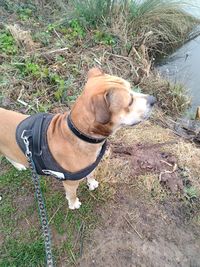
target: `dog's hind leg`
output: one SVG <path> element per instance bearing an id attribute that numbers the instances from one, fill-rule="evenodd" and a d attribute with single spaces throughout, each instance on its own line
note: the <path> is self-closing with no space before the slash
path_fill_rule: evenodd
<path id="1" fill-rule="evenodd" d="M 12 160 L 7 157 L 6 158 L 14 167 L 20 171 L 25 170 L 26 170 L 26 167 L 23 165 Z"/>
<path id="2" fill-rule="evenodd" d="M 80 208 L 81 204 L 81 203 L 76 195 L 76 192 L 79 185 L 79 181 L 75 181 L 65 180 L 67 181 L 63 181 L 63 184 L 65 189 L 66 195 L 66 199 L 68 200 L 69 208 L 70 209 L 76 209 Z"/>
<path id="3" fill-rule="evenodd" d="M 92 191 L 96 189 L 98 187 L 99 183 L 99 182 L 95 180 L 93 176 L 93 172 L 87 176 L 87 184 L 90 191 Z"/>

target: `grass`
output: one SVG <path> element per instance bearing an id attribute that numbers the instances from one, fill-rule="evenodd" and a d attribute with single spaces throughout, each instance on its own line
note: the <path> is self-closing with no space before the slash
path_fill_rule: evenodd
<path id="1" fill-rule="evenodd" d="M 83 88 L 87 70 L 94 65 L 103 66 L 106 72 L 121 76 L 134 84 L 139 84 L 142 90 L 156 95 L 162 108 L 170 115 L 179 114 L 184 111 L 188 104 L 183 88 L 178 85 L 174 86 L 164 81 L 158 79 L 151 84 L 148 70 L 151 65 L 152 53 L 163 53 L 179 45 L 188 39 L 193 27 L 200 22 L 184 12 L 181 1 L 146 0 L 141 2 L 129 1 L 85 1 L 73 0 L 67 4 L 61 1 L 53 4 L 54 10 L 47 4 L 45 15 L 41 9 L 40 5 L 36 5 L 34 1 L 29 3 L 25 2 L 20 3 L 15 0 L 12 6 L 8 0 L 3 5 L 4 13 L 13 15 L 13 23 L 10 19 L 10 24 L 2 23 L 0 29 L 0 45 L 2 61 L 0 68 L 0 85 L 1 89 L 0 102 L 2 106 L 10 105 L 17 109 L 22 109 L 25 113 L 42 112 L 64 110 L 66 106 L 70 107 Z M 12 26 L 16 22 L 21 26 Z"/>
<path id="2" fill-rule="evenodd" d="M 187 15 L 181 10 L 182 6 L 173 1 L 173 5 L 167 5 L 161 1 L 145 1 L 137 5 L 132 1 L 116 2 L 120 4 L 110 6 L 111 1 L 70 1 L 70 5 L 56 2 L 45 5 L 45 15 L 42 10 L 41 3 L 12 1 L 6 0 L 3 4 L 3 13 L 1 17 L 0 36 L 1 63 L 0 68 L 0 106 L 21 111 L 27 114 L 38 112 L 55 112 L 66 111 L 73 103 L 81 91 L 86 80 L 86 71 L 93 66 L 102 66 L 106 72 L 121 76 L 134 84 L 137 78 L 138 90 L 153 94 L 158 98 L 160 106 L 165 113 L 172 115 L 182 113 L 188 104 L 183 87 L 172 85 L 154 76 L 141 75 L 140 72 L 150 60 L 149 56 L 143 55 L 140 45 L 144 44 L 149 55 L 155 52 L 163 53 L 187 40 L 192 28 L 198 21 Z M 132 186 L 134 182 L 130 176 L 130 167 L 128 163 L 120 159 L 112 159 L 108 157 L 99 168 L 98 177 L 102 182 L 97 192 L 89 192 L 83 184 L 79 190 L 80 199 L 84 203 L 79 211 L 70 211 L 67 206 L 62 185 L 48 178 L 40 180 L 46 204 L 54 245 L 53 251 L 58 265 L 64 261 L 65 265 L 76 264 L 77 259 L 83 252 L 83 246 L 86 238 L 98 223 L 99 217 L 99 211 L 106 201 L 114 197 L 116 184 L 126 183 Z M 34 190 L 30 176 L 30 172 L 18 172 L 3 160 L 1 161 L 0 186 L 2 197 L 0 208 L 1 215 L 1 239 L 2 244 L 0 266 L 44 266 L 44 247 L 37 210 L 37 204 L 34 198 Z M 199 196 L 198 163 L 199 154 L 193 144 L 180 143 L 169 148 L 179 158 L 180 164 L 190 168 L 192 185 L 184 190 L 188 202 Z M 140 127 L 134 129 L 134 134 L 128 128 L 116 134 L 115 138 L 120 142 L 131 144 L 135 142 L 163 142 L 175 139 L 169 131 L 158 126 L 146 125 L 142 131 Z M 157 201 L 165 199 L 168 195 L 159 183 L 157 177 L 148 174 L 141 178 L 140 185 L 146 190 L 151 198 Z M 20 27 L 13 35 L 7 26 L 8 21 L 3 20 L 5 15 L 10 17 L 9 24 L 19 23 Z M 130 52 L 135 47 L 137 54 Z M 150 35 L 145 35 L 150 31 L 154 33 Z M 109 184 L 104 181 L 109 178 Z"/>
<path id="3" fill-rule="evenodd" d="M 17 50 L 17 46 L 15 40 L 12 36 L 9 31 L 4 31 L 0 33 L 0 51 L 2 51 L 2 52 L 10 55 L 14 55 L 16 54 L 18 49 Z"/>
<path id="4" fill-rule="evenodd" d="M 25 266 L 44 266 L 44 259 L 45 255 L 44 252 L 44 248 L 42 239 L 34 241 L 30 243 L 23 242 L 14 240 L 15 239 L 8 239 L 4 248 L 6 252 L 3 256 L 4 258 L 2 259 L 0 263 L 2 267 L 5 266 Z"/>
<path id="5" fill-rule="evenodd" d="M 1 218 L 0 226 L 1 230 L 0 238 L 2 243 L 0 266 L 44 266 L 45 257 L 43 240 L 41 236 L 41 230 L 36 201 L 34 198 L 34 190 L 29 171 L 20 172 L 11 167 L 4 159 L 1 164 L 1 168 L 8 168 L 8 171 L 0 175 L 0 189 L 2 196 L 0 208 Z M 84 184 L 79 189 L 79 193 L 83 206 L 77 211 L 72 211 L 67 208 L 67 202 L 64 196 L 64 190 L 61 183 L 54 181 L 56 180 L 41 178 L 41 186 L 45 200 L 51 230 L 53 238 L 53 252 L 55 256 L 55 260 L 58 264 L 65 258 L 66 264 L 75 263 L 77 258 L 82 252 L 83 243 L 86 236 L 97 224 L 97 215 L 94 208 L 102 204 L 112 196 L 108 189 L 105 190 L 105 185 L 101 186 L 98 192 L 90 193 Z"/>
<path id="6" fill-rule="evenodd" d="M 131 8 L 132 30 L 140 33 L 152 31 L 152 35 L 150 35 L 149 39 L 146 44 L 150 50 L 152 50 L 153 54 L 161 53 L 165 53 L 175 48 L 186 41 L 191 38 L 190 34 L 193 30 L 195 25 L 199 24 L 199 20 L 190 15 L 183 10 L 186 5 L 190 5 L 190 1 L 180 1 L 172 0 L 168 1 L 158 0 L 146 0 L 136 4 L 136 1 L 131 1 Z"/>
<path id="7" fill-rule="evenodd" d="M 167 1 L 159 0 L 153 0 L 137 1 L 133 0 L 129 1 L 126 0 L 122 1 L 98 1 L 84 0 L 86 1 L 73 0 L 72 3 L 75 17 L 86 27 L 98 27 L 104 25 L 112 29 L 116 29 L 118 34 L 125 43 L 127 49 L 131 46 L 128 44 L 132 42 L 137 45 L 145 40 L 145 44 L 148 48 L 150 53 L 155 55 L 169 52 L 192 37 L 193 29 L 197 25 L 200 21 L 183 10 L 186 5 L 191 5 L 190 1 L 184 1 L 171 0 Z M 150 32 L 152 32 L 147 39 L 144 34 Z M 138 39 L 140 35 L 142 38 Z"/>
<path id="8" fill-rule="evenodd" d="M 167 190 L 163 188 L 163 187 L 160 183 L 157 176 L 155 175 L 149 174 L 148 174 L 138 177 L 139 183 L 141 183 L 141 187 L 145 187 L 151 199 L 158 201 L 162 201 L 162 200 L 167 198 L 168 194 L 169 194 Z"/>
<path id="9" fill-rule="evenodd" d="M 88 0 L 84 1 L 78 0 L 73 0 L 72 3 L 74 13 L 73 15 L 83 24 L 90 27 L 93 26 L 101 25 L 105 22 L 108 22 L 110 13 L 110 9 L 112 8 L 112 1 L 108 0 L 96 1 Z"/>
<path id="10" fill-rule="evenodd" d="M 176 114 L 180 116 L 182 114 L 189 108 L 190 104 L 190 99 L 187 95 L 187 93 L 186 88 L 182 85 L 178 83 L 177 84 L 173 84 L 168 81 L 163 79 L 158 75 L 151 75 L 150 77 L 143 79 L 143 80 L 140 85 L 141 86 L 143 90 L 141 91 L 151 94 L 155 95 L 158 101 L 158 105 L 165 114 L 172 116 Z"/>

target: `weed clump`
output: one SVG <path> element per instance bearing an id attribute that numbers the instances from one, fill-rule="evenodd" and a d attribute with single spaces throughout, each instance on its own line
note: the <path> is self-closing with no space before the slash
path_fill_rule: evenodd
<path id="1" fill-rule="evenodd" d="M 182 1 L 171 0 L 167 1 L 159 0 L 146 0 L 142 1 L 128 0 L 119 1 L 76 0 L 72 0 L 67 3 L 60 1 L 47 6 L 44 13 L 41 4 L 15 2 L 15 10 L 6 1 L 3 6 L 6 12 L 12 13 L 14 20 L 20 20 L 14 26 L 9 21 L 9 27 L 3 24 L 0 31 L 0 48 L 3 52 L 0 57 L 2 64 L 0 68 L 1 103 L 4 96 L 10 101 L 2 101 L 14 104 L 18 109 L 22 102 L 15 104 L 23 90 L 23 99 L 34 111 L 53 110 L 55 106 L 70 106 L 80 93 L 85 81 L 86 71 L 95 65 L 102 67 L 106 72 L 114 75 L 121 76 L 144 90 L 157 96 L 160 105 L 169 115 L 180 114 L 189 105 L 182 86 L 173 86 L 167 82 L 152 78 L 151 72 L 155 56 L 162 55 L 173 49 L 193 36 L 193 29 L 200 21 L 186 13 Z M 31 111 L 26 109 L 25 112 Z"/>
<path id="2" fill-rule="evenodd" d="M 5 30 L 1 30 L 3 31 L 0 31 L 0 50 L 1 52 L 6 54 L 9 55 L 14 55 L 16 54 L 18 50 L 17 45 L 14 38 L 13 37 L 9 32 L 10 31 Z"/>
<path id="3" fill-rule="evenodd" d="M 155 55 L 166 53 L 193 37 L 194 32 L 193 31 L 194 27 L 198 25 L 200 21 L 196 18 L 184 11 L 184 8 L 186 4 L 190 5 L 189 1 L 182 2 L 175 0 L 163 1 L 165 0 L 150 0 L 138 1 L 134 0 L 128 1 L 129 0 L 117 1 L 98 1 L 86 0 L 88 1 L 73 0 L 72 3 L 74 15 L 79 22 L 86 27 L 98 27 L 103 25 L 108 28 L 117 33 L 124 42 L 128 49 L 132 44 L 136 45 L 141 41 L 144 36 L 144 34 L 151 31 L 152 33 L 146 41 L 146 44 L 150 52 Z"/>
<path id="4" fill-rule="evenodd" d="M 189 108 L 190 104 L 190 99 L 187 95 L 186 88 L 182 85 L 177 83 L 177 84 L 170 83 L 169 81 L 163 79 L 158 75 L 151 75 L 150 77 L 143 79 L 143 80 L 140 85 L 142 89 L 143 92 L 146 92 L 152 94 L 156 96 L 158 101 L 158 105 L 164 113 L 171 116 L 184 114 L 183 113 Z"/>

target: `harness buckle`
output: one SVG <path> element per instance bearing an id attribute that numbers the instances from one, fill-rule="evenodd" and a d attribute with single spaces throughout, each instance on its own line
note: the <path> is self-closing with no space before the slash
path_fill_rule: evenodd
<path id="1" fill-rule="evenodd" d="M 29 148 L 29 141 L 27 136 L 25 136 L 25 134 L 26 130 L 24 130 L 21 135 L 21 137 L 25 145 L 26 149 L 25 155 L 29 160 L 30 158 L 31 156 L 32 158 L 32 153 Z"/>

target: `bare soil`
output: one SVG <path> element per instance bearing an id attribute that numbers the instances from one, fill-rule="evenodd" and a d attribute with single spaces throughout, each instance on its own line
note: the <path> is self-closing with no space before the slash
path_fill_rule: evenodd
<path id="1" fill-rule="evenodd" d="M 118 143 L 114 144 L 113 153 L 115 157 L 117 155 L 129 160 L 131 168 L 131 176 L 137 176 L 145 174 L 149 172 L 153 172 L 154 173 L 159 174 L 159 179 L 162 184 L 167 186 L 172 192 L 176 192 L 178 190 L 183 190 L 183 180 L 181 176 L 181 173 L 177 166 L 177 160 L 175 156 L 170 153 L 164 152 L 159 150 L 159 148 L 166 145 L 166 143 L 150 144 L 144 144 L 140 143 L 127 147 Z M 168 143 L 171 144 L 176 143 L 173 141 Z"/>
<path id="2" fill-rule="evenodd" d="M 85 267 L 101 266 L 112 267 L 134 266 L 141 267 L 159 267 L 163 266 L 168 267 L 200 267 L 200 226 L 194 221 L 200 209 L 200 204 L 198 199 L 189 201 L 177 196 L 182 194 L 185 184 L 182 174 L 182 170 L 178 165 L 178 161 L 176 156 L 170 153 L 163 152 L 162 147 L 165 144 L 139 144 L 131 146 L 125 146 L 121 143 L 113 143 L 111 156 L 112 160 L 121 158 L 125 163 L 127 160 L 130 167 L 130 175 L 125 184 L 123 181 L 118 180 L 115 185 L 116 192 L 114 200 L 108 203 L 97 211 L 101 218 L 99 224 L 85 244 L 82 256 L 78 262 L 78 266 Z M 168 188 L 168 194 L 155 200 L 152 195 L 148 193 L 137 176 L 149 172 L 156 174 L 161 183 Z"/>
<path id="3" fill-rule="evenodd" d="M 85 267 L 100 266 L 131 266 L 144 267 L 148 266 L 157 267 L 165 266 L 174 267 L 200 267 L 200 232 L 198 227 L 192 224 L 188 224 L 184 223 L 184 213 L 180 204 L 166 201 L 166 203 L 153 205 L 153 203 L 144 200 L 139 192 L 127 186 L 120 186 L 117 191 L 115 202 L 109 203 L 101 212 L 102 219 L 101 224 L 92 234 L 90 239 L 85 246 L 85 250 L 83 255 L 79 262 L 78 266 Z"/>

